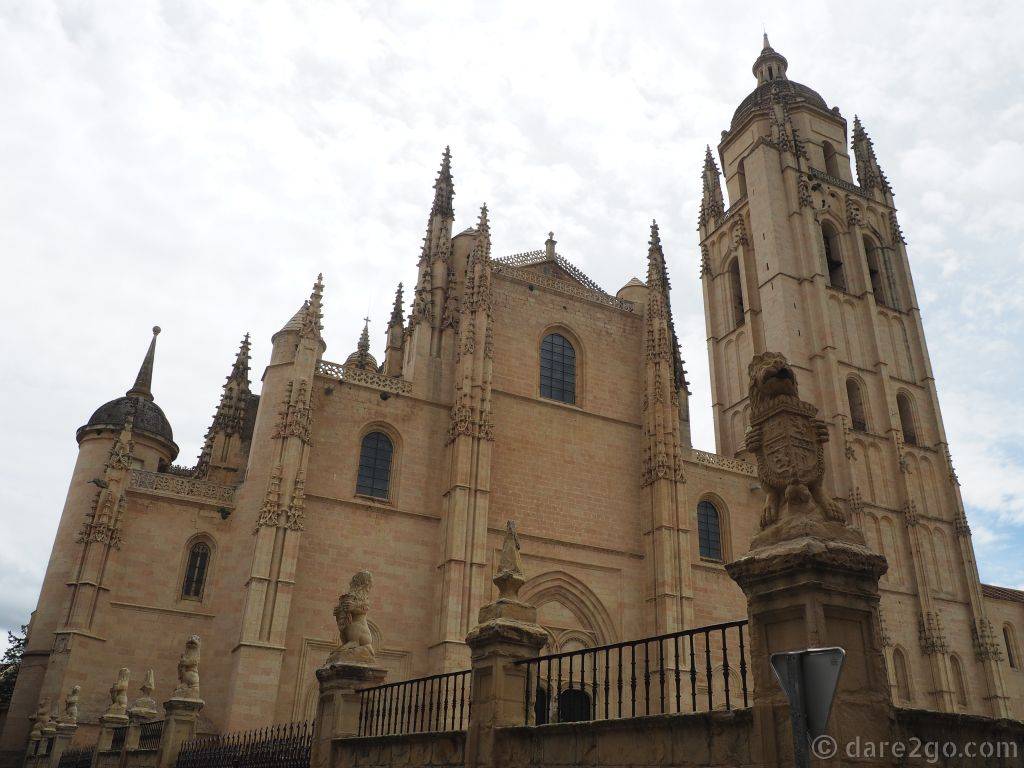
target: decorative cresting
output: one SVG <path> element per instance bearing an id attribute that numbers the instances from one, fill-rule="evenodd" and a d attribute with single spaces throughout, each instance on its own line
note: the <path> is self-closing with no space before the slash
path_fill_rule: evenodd
<path id="1" fill-rule="evenodd" d="M 710 453 L 696 449 L 692 451 L 693 459 L 700 463 L 744 474 L 750 476 L 756 476 L 757 472 L 756 466 L 745 461 L 717 454 Z"/>
<path id="2" fill-rule="evenodd" d="M 234 505 L 235 486 L 222 484 L 174 474 L 137 469 L 132 469 L 129 474 L 129 488 L 135 491 L 149 492 L 155 495 L 164 495 L 189 498 L 199 501 L 216 503 L 222 505 Z"/>
<path id="3" fill-rule="evenodd" d="M 128 698 L 127 694 L 130 676 L 129 668 L 121 668 L 116 679 L 110 689 L 110 705 L 104 714 L 104 718 L 126 718 L 127 714 Z"/>
<path id="4" fill-rule="evenodd" d="M 178 681 L 171 698 L 181 700 L 200 700 L 199 677 L 200 655 L 200 639 L 198 635 L 191 635 L 186 642 L 184 651 L 180 657 L 177 667 L 177 675 Z"/>
<path id="5" fill-rule="evenodd" d="M 338 380 L 347 383 L 364 386 L 386 392 L 398 394 L 409 394 L 413 391 L 410 382 L 396 376 L 390 376 L 374 371 L 355 368 L 347 368 L 342 364 L 321 360 L 317 362 L 316 371 L 317 376 Z"/>
<path id="6" fill-rule="evenodd" d="M 834 501 L 825 497 L 823 489 L 825 463 L 823 445 L 828 439 L 827 425 L 816 417 L 817 407 L 799 399 L 795 374 L 783 355 L 772 351 L 754 356 L 749 366 L 750 429 L 746 439 L 746 448 L 756 455 L 759 480 L 766 494 L 761 520 L 761 532 L 753 540 L 751 548 L 801 535 L 812 535 L 864 544 L 863 535 L 848 526 L 845 511 Z"/>
<path id="7" fill-rule="evenodd" d="M 540 263 L 544 258 L 534 262 L 530 260 L 538 257 L 545 252 L 541 250 L 495 259 L 492 263 L 492 272 L 528 284 L 539 285 L 559 293 L 571 296 L 626 312 L 635 312 L 635 306 L 633 302 L 610 295 L 599 289 L 589 287 L 587 283 L 581 285 L 516 266 L 516 262 L 529 263 Z M 593 282 L 569 262 L 555 259 L 558 263 L 575 277 L 577 271 L 588 281 Z"/>
<path id="8" fill-rule="evenodd" d="M 339 633 L 340 642 L 327 658 L 327 665 L 344 663 L 351 664 L 371 664 L 377 659 L 372 643 L 372 637 L 366 617 L 370 607 L 369 595 L 372 584 L 372 574 L 366 570 L 360 570 L 351 577 L 348 591 L 340 596 L 333 612 Z"/>

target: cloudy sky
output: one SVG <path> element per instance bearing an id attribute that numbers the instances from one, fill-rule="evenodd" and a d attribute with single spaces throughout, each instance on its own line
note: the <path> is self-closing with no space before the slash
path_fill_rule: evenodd
<path id="1" fill-rule="evenodd" d="M 471 225 L 480 202 L 488 201 L 497 254 L 539 248 L 552 228 L 564 254 L 612 292 L 644 268 L 648 222 L 657 217 L 670 262 L 675 310 L 692 386 L 696 444 L 714 449 L 695 228 L 704 144 L 715 144 L 738 102 L 755 86 L 749 69 L 760 48 L 762 24 L 790 63 L 789 74 L 864 121 L 898 197 L 953 454 L 971 520 L 983 580 L 1024 588 L 1024 407 L 1019 396 L 1024 365 L 1024 77 L 1019 55 L 1022 3 L 893 2 L 760 4 L 640 2 L 203 2 L 1 0 L 0 5 L 0 174 L 0 226 L 5 288 L 0 308 L 0 384 L 5 404 L 0 413 L 0 628 L 17 627 L 33 610 L 76 453 L 74 433 L 95 407 L 130 387 L 154 323 L 162 326 L 153 387 L 182 447 L 179 463 L 193 463 L 240 337 L 251 330 L 257 381 L 269 351 L 269 337 L 298 307 L 318 272 L 324 272 L 327 359 L 345 359 L 368 313 L 378 356 L 395 284 L 412 282 L 440 150 L 453 146 L 457 226 Z"/>

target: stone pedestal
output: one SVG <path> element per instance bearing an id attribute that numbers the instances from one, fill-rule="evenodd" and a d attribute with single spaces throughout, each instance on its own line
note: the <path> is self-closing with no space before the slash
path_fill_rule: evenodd
<path id="1" fill-rule="evenodd" d="M 52 768 L 57 768 L 62 754 L 71 742 L 78 727 L 76 723 L 57 723 L 54 736 L 53 745 L 50 753 L 48 765 Z"/>
<path id="2" fill-rule="evenodd" d="M 537 613 L 536 608 L 512 598 L 504 597 L 480 609 L 478 624 L 465 639 L 471 653 L 472 683 L 472 708 L 466 743 L 466 765 L 470 768 L 493 765 L 494 729 L 525 724 L 524 709 L 527 670 L 525 665 L 515 665 L 516 661 L 537 656 L 547 640 L 547 633 L 536 623 Z"/>
<path id="3" fill-rule="evenodd" d="M 198 715 L 205 703 L 200 699 L 183 699 L 173 698 L 164 702 L 165 718 L 158 755 L 157 768 L 168 768 L 175 764 L 183 743 L 195 736 Z"/>
<path id="4" fill-rule="evenodd" d="M 843 527 L 842 535 L 825 539 L 824 533 L 837 523 L 815 522 L 815 534 L 763 545 L 726 567 L 731 577 L 740 585 L 748 599 L 751 665 L 753 677 L 756 740 L 767 765 L 791 766 L 794 762 L 789 708 L 785 697 L 770 668 L 771 653 L 825 646 L 838 646 L 846 649 L 846 659 L 835 698 L 828 728 L 840 751 L 828 765 L 872 765 L 871 761 L 848 761 L 843 747 L 855 739 L 879 742 L 890 739 L 892 714 L 880 635 L 878 579 L 888 569 L 884 557 L 869 551 L 856 531 Z"/>
<path id="5" fill-rule="evenodd" d="M 311 752 L 311 768 L 327 768 L 330 764 L 331 743 L 336 738 L 358 735 L 360 708 L 360 690 L 383 684 L 386 678 L 386 670 L 365 664 L 336 661 L 316 670 L 316 674 L 319 684 L 319 694 Z"/>
<path id="6" fill-rule="evenodd" d="M 110 750 L 113 736 L 113 730 L 118 727 L 127 726 L 129 722 L 127 715 L 106 714 L 100 717 L 100 723 L 101 727 L 97 743 L 97 751 L 104 751 Z"/>

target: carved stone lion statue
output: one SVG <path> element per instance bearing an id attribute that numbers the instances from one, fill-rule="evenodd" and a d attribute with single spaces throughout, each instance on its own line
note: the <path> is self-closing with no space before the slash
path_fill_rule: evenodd
<path id="1" fill-rule="evenodd" d="M 110 689 L 110 705 L 105 713 L 106 717 L 118 717 L 125 716 L 128 703 L 128 689 L 130 674 L 128 668 L 121 668 L 115 681 Z"/>
<path id="2" fill-rule="evenodd" d="M 81 689 L 79 685 L 74 685 L 70 690 L 65 699 L 64 706 L 64 712 L 61 718 L 61 723 L 73 724 L 77 724 L 80 692 Z"/>
<path id="3" fill-rule="evenodd" d="M 823 445 L 828 439 L 827 424 L 816 418 L 817 407 L 799 399 L 796 376 L 783 355 L 771 351 L 754 356 L 748 367 L 749 380 L 750 426 L 746 440 L 746 448 L 756 455 L 759 480 L 766 494 L 761 520 L 762 531 L 778 522 L 784 505 L 793 514 L 811 514 L 816 511 L 823 519 L 846 525 L 846 516 L 841 506 L 824 495 L 823 482 L 825 466 Z"/>
<path id="4" fill-rule="evenodd" d="M 199 687 L 200 641 L 199 635 L 191 635 L 186 642 L 184 651 L 179 660 L 177 668 L 178 682 L 173 694 L 173 698 L 182 699 L 199 699 L 200 694 Z"/>
<path id="5" fill-rule="evenodd" d="M 360 570 L 351 578 L 348 592 L 341 595 L 333 612 L 339 630 L 340 644 L 328 657 L 328 664 L 339 662 L 370 663 L 375 660 L 375 652 L 372 646 L 372 637 L 366 616 L 369 609 L 369 593 L 372 586 L 372 576 L 369 571 Z"/>

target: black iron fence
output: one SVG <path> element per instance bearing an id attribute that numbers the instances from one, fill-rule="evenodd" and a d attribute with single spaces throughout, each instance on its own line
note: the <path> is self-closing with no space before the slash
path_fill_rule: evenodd
<path id="1" fill-rule="evenodd" d="M 465 730 L 468 724 L 471 706 L 471 684 L 470 669 L 392 683 L 365 689 L 360 692 L 359 736 L 374 736 L 426 732 Z"/>
<path id="2" fill-rule="evenodd" d="M 196 738 L 185 742 L 178 756 L 176 764 L 177 768 L 309 768 L 312 728 L 308 722 L 298 722 L 238 733 Z"/>
<path id="3" fill-rule="evenodd" d="M 120 752 L 123 748 L 125 744 L 127 733 L 128 725 L 113 727 L 112 730 L 112 740 L 108 751 L 113 752 Z"/>
<path id="4" fill-rule="evenodd" d="M 62 753 L 58 762 L 58 768 L 90 768 L 92 764 L 93 753 L 96 746 L 81 748 L 65 749 Z"/>
<path id="5" fill-rule="evenodd" d="M 158 720 L 140 724 L 138 750 L 154 750 L 159 748 L 164 726 L 164 720 Z"/>
<path id="6" fill-rule="evenodd" d="M 526 687 L 524 705 L 525 723 L 532 724 L 625 718 L 656 714 L 706 711 L 749 706 L 747 642 L 745 631 L 748 622 L 744 619 L 647 638 L 527 659 L 516 663 L 526 667 Z"/>

